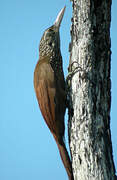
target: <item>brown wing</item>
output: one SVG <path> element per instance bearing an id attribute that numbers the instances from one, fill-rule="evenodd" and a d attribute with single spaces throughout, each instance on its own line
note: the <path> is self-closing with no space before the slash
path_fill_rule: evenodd
<path id="1" fill-rule="evenodd" d="M 34 84 L 37 98 L 41 112 L 48 126 L 52 133 L 55 133 L 56 131 L 55 114 L 55 102 L 54 100 L 55 96 L 55 92 L 54 75 L 51 66 L 48 64 L 44 63 L 40 65 L 38 63 L 35 70 L 34 77 Z"/>
<path id="2" fill-rule="evenodd" d="M 48 88 L 45 82 L 43 81 L 45 80 L 40 80 L 38 87 L 36 91 L 36 93 L 37 97 L 41 112 L 49 128 L 53 133 L 56 132 L 55 119 L 55 110 L 54 97 L 52 93 L 54 93 L 54 89 L 50 89 L 52 90 L 48 89 Z"/>

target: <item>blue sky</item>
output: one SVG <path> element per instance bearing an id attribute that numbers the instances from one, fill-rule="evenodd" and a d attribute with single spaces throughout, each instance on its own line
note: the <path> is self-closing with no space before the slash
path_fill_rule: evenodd
<path id="1" fill-rule="evenodd" d="M 69 0 L 59 0 L 57 1 L 53 0 L 49 1 L 35 0 L 0 0 L 0 20 L 1 24 L 0 31 L 0 93 L 1 96 L 0 109 L 1 118 L 0 123 L 0 180 L 32 180 L 47 179 L 54 180 L 67 179 L 67 176 L 60 158 L 57 147 L 53 138 L 45 124 L 39 110 L 33 87 L 33 72 L 39 56 L 38 48 L 40 39 L 45 29 L 52 25 L 55 20 L 58 13 L 63 6 L 66 5 L 66 10 L 61 27 L 60 34 L 61 32 L 61 45 L 65 75 L 67 74 L 67 70 L 69 58 L 68 48 L 70 40 L 70 28 L 72 12 L 72 5 Z M 114 157 L 115 164 L 117 169 L 117 133 L 116 129 L 117 125 L 116 115 L 117 109 L 117 85 L 116 81 L 117 71 L 117 40 L 116 36 L 117 32 L 117 1 L 113 0 L 112 11 L 111 36 L 112 42 L 112 67 L 111 71 L 112 87 L 111 125 Z"/>

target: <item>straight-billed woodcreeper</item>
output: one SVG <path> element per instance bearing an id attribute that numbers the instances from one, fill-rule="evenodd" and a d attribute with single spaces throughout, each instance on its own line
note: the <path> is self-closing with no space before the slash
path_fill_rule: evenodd
<path id="1" fill-rule="evenodd" d="M 65 168 L 67 172 L 69 179 L 69 180 L 73 180 L 72 168 L 70 159 L 64 142 L 64 132 L 65 128 L 64 123 L 64 118 L 66 107 L 66 102 L 65 81 L 63 72 L 62 61 L 62 60 L 60 48 L 60 43 L 59 30 L 62 19 L 64 14 L 65 8 L 65 6 L 60 12 L 58 15 L 56 20 L 53 26 L 52 26 L 46 30 L 45 31 L 41 39 L 39 49 L 39 60 L 36 66 L 34 74 L 34 86 L 39 106 L 46 123 L 50 130 L 57 144 L 60 154 L 62 160 Z"/>

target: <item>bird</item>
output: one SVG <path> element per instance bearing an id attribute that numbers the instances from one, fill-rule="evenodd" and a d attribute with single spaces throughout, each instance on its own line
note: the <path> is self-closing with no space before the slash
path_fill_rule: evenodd
<path id="1" fill-rule="evenodd" d="M 61 23 L 65 11 L 65 7 L 63 8 L 62 8 L 57 17 L 53 25 L 47 29 L 45 31 L 40 41 L 39 50 L 39 59 L 36 65 L 34 72 L 34 87 L 39 106 L 43 117 L 55 140 L 58 147 L 61 158 L 65 168 L 68 175 L 69 180 L 73 180 L 72 164 L 64 141 L 64 133 L 65 129 L 64 118 L 66 109 L 66 105 L 67 97 L 65 87 L 65 80 L 63 70 L 63 65 L 60 47 L 60 38 L 59 31 Z"/>

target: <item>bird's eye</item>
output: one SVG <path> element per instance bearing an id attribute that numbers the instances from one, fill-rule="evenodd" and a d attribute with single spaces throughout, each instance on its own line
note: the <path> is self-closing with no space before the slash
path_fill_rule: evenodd
<path id="1" fill-rule="evenodd" d="M 54 30 L 50 29 L 49 28 L 49 32 L 52 36 L 53 35 L 55 34 Z"/>
<path id="2" fill-rule="evenodd" d="M 53 30 L 51 29 L 49 29 L 49 32 L 53 32 Z"/>

